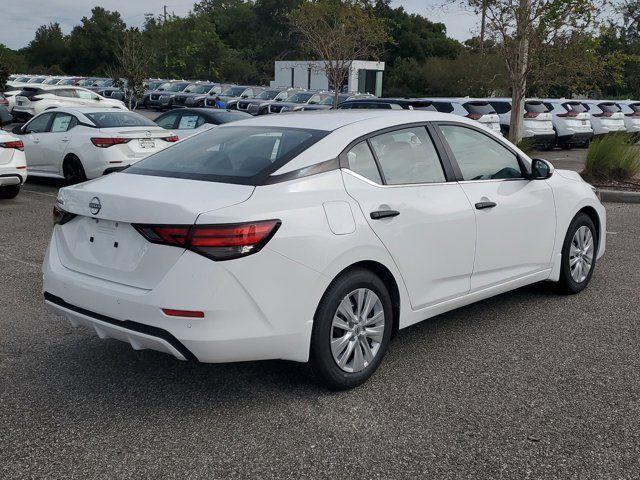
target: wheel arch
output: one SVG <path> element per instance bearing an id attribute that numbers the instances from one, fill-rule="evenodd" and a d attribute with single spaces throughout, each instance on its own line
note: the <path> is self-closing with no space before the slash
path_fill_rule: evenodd
<path id="1" fill-rule="evenodd" d="M 341 276 L 352 270 L 359 268 L 369 270 L 381 279 L 387 288 L 392 301 L 393 319 L 392 337 L 396 335 L 399 329 L 400 319 L 400 313 L 401 303 L 399 285 L 393 273 L 383 264 L 374 260 L 363 260 L 351 264 L 340 271 L 334 278 L 331 283 Z"/>
<path id="2" fill-rule="evenodd" d="M 586 214 L 593 222 L 596 229 L 597 247 L 601 244 L 601 241 L 603 232 L 601 230 L 602 226 L 601 225 L 601 220 L 599 215 L 595 209 L 591 206 L 588 205 L 583 207 L 577 211 L 573 218 L 581 213 Z M 597 249 L 596 247 L 596 253 Z"/>

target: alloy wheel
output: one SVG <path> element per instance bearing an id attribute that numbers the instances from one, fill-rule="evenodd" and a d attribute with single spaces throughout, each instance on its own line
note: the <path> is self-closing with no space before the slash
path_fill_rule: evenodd
<path id="1" fill-rule="evenodd" d="M 346 295 L 340 303 L 333 317 L 331 328 L 331 350 L 334 361 L 345 372 L 354 373 L 364 370 L 378 355 L 384 337 L 385 325 L 385 317 L 382 302 L 376 293 L 366 288 L 359 288 Z"/>
<path id="2" fill-rule="evenodd" d="M 576 230 L 571 242 L 569 260 L 569 264 L 571 275 L 574 281 L 578 283 L 585 281 L 588 276 L 592 266 L 595 252 L 592 232 L 588 227 L 583 225 Z"/>

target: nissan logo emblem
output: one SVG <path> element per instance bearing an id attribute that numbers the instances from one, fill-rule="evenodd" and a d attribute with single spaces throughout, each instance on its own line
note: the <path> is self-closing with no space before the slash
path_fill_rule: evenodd
<path id="1" fill-rule="evenodd" d="M 90 212 L 94 215 L 97 215 L 100 211 L 102 206 L 99 198 L 98 197 L 94 197 L 90 200 L 89 205 Z"/>

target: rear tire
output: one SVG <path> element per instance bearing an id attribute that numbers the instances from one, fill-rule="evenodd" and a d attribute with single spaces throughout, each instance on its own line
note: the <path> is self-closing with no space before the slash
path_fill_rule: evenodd
<path id="1" fill-rule="evenodd" d="M 336 279 L 329 287 L 321 300 L 315 315 L 311 341 L 309 364 L 318 383 L 332 390 L 346 390 L 362 384 L 373 374 L 380 364 L 387 350 L 393 327 L 393 312 L 391 299 L 386 287 L 380 278 L 368 270 L 359 268 L 347 272 Z"/>
<path id="2" fill-rule="evenodd" d="M 0 199 L 13 199 L 19 194 L 21 186 L 19 185 L 12 185 L 10 186 L 0 187 Z"/>
<path id="3" fill-rule="evenodd" d="M 598 240 L 597 231 L 591 218 L 584 213 L 579 213 L 572 221 L 568 229 L 563 243 L 560 279 L 556 286 L 560 294 L 575 294 L 581 292 L 588 284 L 595 270 L 598 247 Z"/>
<path id="4" fill-rule="evenodd" d="M 63 167 L 63 173 L 65 180 L 68 184 L 74 184 L 83 182 L 87 180 L 86 174 L 82 164 L 79 158 L 75 156 L 69 156 L 64 160 Z"/>

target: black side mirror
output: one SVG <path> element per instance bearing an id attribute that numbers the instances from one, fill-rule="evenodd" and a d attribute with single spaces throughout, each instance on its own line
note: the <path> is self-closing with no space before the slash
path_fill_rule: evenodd
<path id="1" fill-rule="evenodd" d="M 531 166 L 531 180 L 542 180 L 550 178 L 552 176 L 554 169 L 553 165 L 549 162 L 545 160 L 537 158 L 533 158 Z"/>
<path id="2" fill-rule="evenodd" d="M 11 132 L 14 134 L 19 135 L 23 134 L 23 127 L 22 125 L 18 125 L 13 128 Z"/>

